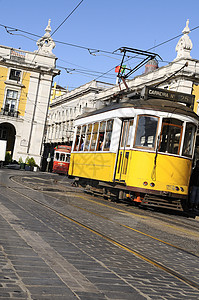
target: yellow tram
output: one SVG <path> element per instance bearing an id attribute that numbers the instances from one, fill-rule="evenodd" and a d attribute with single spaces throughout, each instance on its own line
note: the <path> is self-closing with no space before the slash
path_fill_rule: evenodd
<path id="1" fill-rule="evenodd" d="M 75 121 L 75 132 L 71 155 L 69 174 L 90 185 L 101 187 L 105 191 L 110 191 L 121 197 L 122 193 L 127 194 L 134 202 L 139 202 L 143 205 L 148 205 L 164 207 L 168 207 L 182 210 L 182 205 L 186 204 L 188 193 L 189 180 L 191 174 L 197 128 L 199 119 L 192 109 L 183 104 L 174 101 L 157 98 L 141 99 L 132 99 L 129 97 L 128 101 L 122 101 L 118 103 L 113 103 L 98 110 L 83 115 Z"/>

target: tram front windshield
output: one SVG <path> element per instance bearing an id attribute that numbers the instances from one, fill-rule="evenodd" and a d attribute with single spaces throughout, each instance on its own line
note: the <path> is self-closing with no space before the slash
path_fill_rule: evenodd
<path id="1" fill-rule="evenodd" d="M 159 151 L 173 154 L 179 154 L 182 132 L 183 126 L 182 128 L 183 122 L 181 121 L 176 119 L 172 119 L 164 118 L 162 124 L 162 128 L 160 142 L 161 140 Z"/>
<path id="2" fill-rule="evenodd" d="M 194 145 L 196 129 L 196 125 L 192 123 L 173 118 L 162 118 L 162 124 L 161 131 L 158 149 L 158 152 L 166 153 L 171 154 L 180 155 L 191 158 L 193 154 Z M 158 117 L 144 115 L 140 115 L 138 118 L 136 134 L 134 145 L 134 147 L 139 148 L 148 148 L 155 149 L 155 141 L 157 137 L 158 121 Z"/>
<path id="3" fill-rule="evenodd" d="M 70 154 L 69 153 L 65 154 L 67 153 L 61 153 L 57 152 L 56 151 L 54 160 L 57 161 L 66 162 L 70 162 Z"/>
<path id="4" fill-rule="evenodd" d="M 191 123 L 187 123 L 186 126 L 184 141 L 183 149 L 182 154 L 184 156 L 186 156 L 191 157 L 192 155 L 194 144 L 195 137 L 196 127 L 195 125 Z"/>
<path id="5" fill-rule="evenodd" d="M 164 118 L 162 122 L 162 126 L 160 140 L 159 152 L 163 152 L 173 154 L 179 155 L 182 141 L 183 127 L 183 122 L 177 119 L 170 118 Z M 196 127 L 195 125 L 190 123 L 186 123 L 185 130 L 184 140 L 182 154 L 184 156 L 191 157 L 193 152 L 194 140 L 195 135 Z"/>
<path id="6" fill-rule="evenodd" d="M 150 148 L 154 148 L 158 122 L 158 118 L 156 117 L 150 116 L 146 116 L 143 115 L 139 116 L 138 121 L 136 136 L 135 143 L 135 147 Z"/>

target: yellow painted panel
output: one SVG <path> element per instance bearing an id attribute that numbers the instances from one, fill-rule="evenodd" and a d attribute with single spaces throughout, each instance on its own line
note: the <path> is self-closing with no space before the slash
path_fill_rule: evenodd
<path id="1" fill-rule="evenodd" d="M 4 97 L 5 87 L 6 86 L 4 82 L 7 80 L 8 70 L 6 67 L 0 67 L 0 110 L 3 106 Z"/>
<path id="2" fill-rule="evenodd" d="M 28 72 L 23 72 L 23 74 L 22 83 L 25 87 L 21 89 L 21 93 L 19 101 L 18 111 L 19 111 L 21 116 L 24 116 L 26 107 L 28 91 L 29 89 L 30 77 L 30 73 Z"/>
<path id="3" fill-rule="evenodd" d="M 195 113 L 197 113 L 198 105 L 197 100 L 199 100 L 199 85 L 197 85 L 193 84 L 193 89 L 192 94 L 196 96 L 195 97 L 194 109 L 193 109 Z"/>
<path id="4" fill-rule="evenodd" d="M 132 151 L 130 150 L 120 150 L 119 153 L 118 157 L 117 166 L 116 170 L 115 179 L 121 181 L 126 181 L 126 177 L 127 179 L 129 165 L 131 165 L 131 161 Z"/>
<path id="5" fill-rule="evenodd" d="M 170 192 L 175 193 L 180 193 L 187 196 L 188 190 L 189 180 L 192 168 L 192 162 L 191 160 L 179 157 L 165 155 L 158 153 L 156 167 L 154 163 L 155 154 L 142 151 L 136 151 L 130 150 L 126 176 L 125 181 L 127 186 L 153 190 Z M 69 171 L 69 174 L 74 176 L 111 182 L 113 179 L 116 155 L 115 153 L 72 153 Z M 182 187 L 185 191 L 176 191 L 175 186 Z M 150 187 L 150 183 L 156 183 L 154 188 Z M 148 182 L 147 186 L 143 186 L 143 182 Z M 116 178 L 118 177 L 116 172 Z"/>
<path id="6" fill-rule="evenodd" d="M 99 180 L 108 181 L 112 181 L 115 164 L 116 154 L 114 153 L 105 153 L 99 152 L 101 153 L 72 153 L 70 162 L 69 175 L 73 175 L 74 176 L 94 179 Z"/>
<path id="7" fill-rule="evenodd" d="M 151 153 L 136 151 L 132 151 L 132 158 L 129 163 L 128 168 L 128 172 L 126 182 L 127 186 L 134 186 L 142 188 L 148 188 L 152 190 L 154 189 L 149 186 L 151 182 L 155 182 L 155 189 L 161 191 L 171 191 L 176 193 L 180 191 L 175 191 L 175 186 L 182 187 L 185 189 L 183 194 L 187 194 L 188 190 L 189 180 L 191 172 L 192 166 L 192 161 L 184 158 L 177 157 L 160 154 L 157 155 L 157 159 L 156 168 L 154 163 L 155 153 Z M 148 186 L 144 186 L 143 182 L 148 181 Z"/>

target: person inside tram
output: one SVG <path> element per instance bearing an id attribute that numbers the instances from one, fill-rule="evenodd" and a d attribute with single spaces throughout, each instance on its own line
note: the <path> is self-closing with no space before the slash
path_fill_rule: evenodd
<path id="1" fill-rule="evenodd" d="M 190 210 L 192 210 L 194 211 L 199 209 L 199 159 L 198 161 L 197 159 L 195 168 L 193 170 L 190 180 Z"/>
<path id="2" fill-rule="evenodd" d="M 97 147 L 96 151 L 97 150 L 98 151 L 102 151 L 103 149 L 104 134 L 105 133 L 100 133 L 99 136 Z"/>
<path id="3" fill-rule="evenodd" d="M 100 141 L 100 146 L 99 147 L 101 152 L 103 149 L 103 141 Z"/>
<path id="4" fill-rule="evenodd" d="M 83 151 L 84 145 L 84 138 L 85 137 L 81 138 L 80 145 L 80 151 Z"/>

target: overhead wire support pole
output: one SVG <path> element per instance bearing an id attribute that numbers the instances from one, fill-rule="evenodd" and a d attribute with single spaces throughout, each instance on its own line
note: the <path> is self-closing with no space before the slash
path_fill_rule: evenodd
<path id="1" fill-rule="evenodd" d="M 142 55 L 151 56 L 158 56 L 162 61 L 162 58 L 156 53 L 147 51 L 134 48 L 126 47 L 122 47 L 117 50 L 120 50 L 122 53 L 125 49 L 126 53 L 127 51 L 133 53 Z"/>
<path id="2" fill-rule="evenodd" d="M 150 60 L 155 58 L 155 56 L 150 56 L 152 57 L 148 57 L 146 58 L 135 67 L 129 71 L 126 75 L 123 76 L 126 78 L 130 76 L 130 75 L 136 71 L 146 63 Z"/>
<path id="3" fill-rule="evenodd" d="M 120 73 L 124 59 L 125 58 L 126 50 L 124 50 L 124 52 L 121 63 L 120 62 L 120 67 L 118 73 L 118 75 L 117 75 L 119 79 L 119 84 L 121 80 L 121 78 Z"/>
<path id="4" fill-rule="evenodd" d="M 152 59 L 153 59 L 158 56 L 162 61 L 162 59 L 158 54 L 151 52 L 137 49 L 128 47 L 122 47 L 118 49 L 115 51 L 121 50 L 119 51 L 124 53 L 122 59 L 118 73 L 117 77 L 119 78 L 119 85 L 121 81 L 122 80 L 126 88 L 129 89 L 126 83 L 125 79 L 129 77 L 130 75 L 136 71 L 141 67 L 147 62 Z M 125 68 L 130 71 L 125 75 L 124 76 L 121 72 L 123 63 L 125 58 L 126 52 L 134 53 L 136 54 L 135 58 L 137 55 L 146 56 L 139 64 L 132 69 L 129 69 Z"/>

